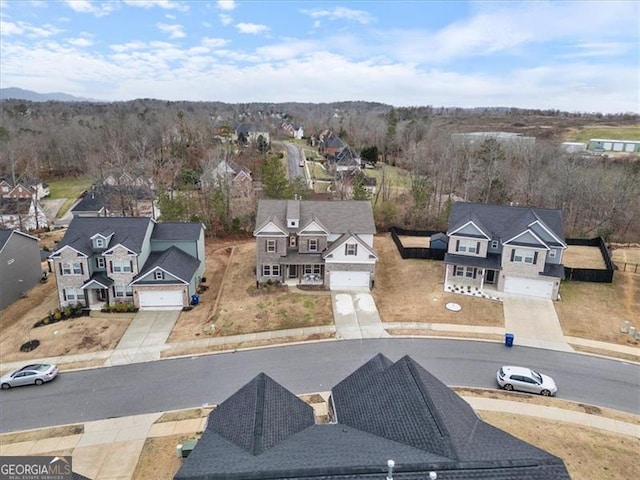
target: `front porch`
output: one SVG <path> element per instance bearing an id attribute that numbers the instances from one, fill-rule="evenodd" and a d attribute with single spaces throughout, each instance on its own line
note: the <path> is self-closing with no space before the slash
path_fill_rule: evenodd
<path id="1" fill-rule="evenodd" d="M 502 301 L 504 296 L 502 292 L 497 289 L 497 285 L 500 271 L 496 269 L 473 266 L 455 265 L 447 264 L 445 267 L 445 274 L 444 291 L 454 293 L 467 295 L 494 300 Z"/>

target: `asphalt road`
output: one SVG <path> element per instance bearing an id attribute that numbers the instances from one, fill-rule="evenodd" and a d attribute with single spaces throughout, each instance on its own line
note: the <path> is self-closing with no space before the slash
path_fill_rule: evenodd
<path id="1" fill-rule="evenodd" d="M 554 377 L 559 387 L 558 397 L 633 413 L 640 414 L 640 366 L 623 362 L 582 355 L 515 346 L 511 349 L 496 343 L 439 339 L 380 339 L 324 342 L 261 349 L 63 373 L 52 382 L 40 387 L 31 386 L 0 391 L 0 431 L 4 432 L 200 406 L 220 403 L 260 372 L 264 372 L 296 394 L 326 391 L 376 354 L 381 352 L 394 361 L 408 354 L 448 385 L 496 388 L 495 374 L 500 365 L 509 364 L 532 366 Z"/>
<path id="2" fill-rule="evenodd" d="M 305 178 L 304 171 L 303 167 L 300 167 L 300 163 L 302 160 L 302 156 L 300 150 L 296 145 L 289 143 L 284 143 L 287 149 L 288 168 L 289 178 L 291 181 L 296 177 L 300 177 Z"/>

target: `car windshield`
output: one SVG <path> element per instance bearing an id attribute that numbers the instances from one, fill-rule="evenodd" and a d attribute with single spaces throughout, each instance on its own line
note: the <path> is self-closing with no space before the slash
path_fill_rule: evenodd
<path id="1" fill-rule="evenodd" d="M 533 378 L 537 383 L 542 384 L 543 382 L 541 375 L 537 372 L 532 370 L 531 373 Z"/>

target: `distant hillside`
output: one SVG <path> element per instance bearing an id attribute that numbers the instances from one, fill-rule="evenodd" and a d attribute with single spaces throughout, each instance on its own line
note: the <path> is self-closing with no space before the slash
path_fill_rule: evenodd
<path id="1" fill-rule="evenodd" d="M 0 88 L 0 99 L 4 100 L 7 99 L 15 99 L 36 102 L 58 101 L 67 102 L 92 101 L 92 99 L 77 97 L 68 94 L 56 92 L 52 93 L 40 93 L 19 88 L 9 87 L 11 88 Z"/>

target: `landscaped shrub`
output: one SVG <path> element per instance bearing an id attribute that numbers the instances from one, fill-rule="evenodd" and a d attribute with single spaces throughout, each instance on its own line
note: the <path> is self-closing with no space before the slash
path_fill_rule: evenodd
<path id="1" fill-rule="evenodd" d="M 131 302 L 125 303 L 116 303 L 104 306 L 100 311 L 107 313 L 126 313 L 137 312 L 138 308 Z"/>

